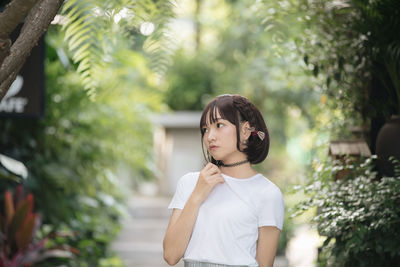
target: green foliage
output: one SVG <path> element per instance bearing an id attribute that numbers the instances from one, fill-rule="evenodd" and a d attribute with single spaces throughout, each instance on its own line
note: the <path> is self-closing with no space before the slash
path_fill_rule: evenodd
<path id="1" fill-rule="evenodd" d="M 206 103 L 204 102 L 215 93 L 214 83 L 215 73 L 205 56 L 198 52 L 194 57 L 187 56 L 182 52 L 177 53 L 173 59 L 173 64 L 166 74 L 168 81 L 168 87 L 164 95 L 164 99 L 168 106 L 174 110 L 202 110 Z"/>
<path id="2" fill-rule="evenodd" d="M 96 1 L 89 1 L 67 1 L 63 7 L 63 12 L 67 17 L 67 22 L 62 26 L 65 30 L 65 38 L 68 42 L 68 46 L 73 55 L 73 59 L 75 63 L 79 63 L 77 70 L 81 75 L 81 78 L 86 90 L 90 89 L 89 93 L 93 95 L 94 91 L 97 86 L 95 79 L 96 68 L 100 68 L 103 62 L 102 57 L 103 51 L 100 39 L 101 35 L 99 28 L 96 24 L 96 15 L 93 14 L 96 7 Z"/>
<path id="3" fill-rule="evenodd" d="M 169 0 L 155 1 L 135 1 L 131 0 L 115 1 L 80 0 L 68 0 L 63 6 L 62 13 L 65 17 L 63 28 L 69 51 L 80 75 L 80 80 L 90 95 L 94 96 L 97 89 L 107 90 L 99 84 L 98 79 L 102 77 L 104 71 L 112 67 L 118 57 L 114 56 L 122 49 L 141 50 L 149 59 L 149 65 L 156 72 L 163 73 L 170 62 L 169 43 L 166 26 L 169 20 L 173 15 L 172 4 Z M 144 24 L 155 29 L 146 33 L 142 30 Z"/>
<path id="4" fill-rule="evenodd" d="M 326 96 L 326 106 L 336 120 L 326 120 L 322 127 L 326 127 L 331 135 L 341 138 L 348 137 L 348 125 L 371 125 L 370 142 L 375 144 L 378 120 L 400 112 L 399 83 L 400 79 L 400 37 L 398 33 L 400 29 L 400 6 L 397 0 L 384 0 L 372 1 L 362 0 L 338 1 L 300 0 L 297 8 L 304 13 L 297 20 L 307 26 L 297 40 L 297 48 L 301 54 L 310 74 L 317 78 L 320 89 Z M 319 256 L 319 266 L 397 266 L 400 262 L 398 234 L 400 226 L 399 213 L 400 199 L 399 195 L 400 177 L 386 177 L 378 180 L 374 171 L 373 158 L 360 161 L 349 158 L 343 161 L 316 162 L 312 173 L 313 179 L 305 190 L 310 199 L 297 205 L 297 214 L 316 206 L 318 213 L 314 220 L 321 235 L 327 237 Z M 338 172 L 346 178 L 335 181 Z"/>
<path id="5" fill-rule="evenodd" d="M 378 180 L 373 169 L 373 158 L 358 161 L 348 158 L 345 162 L 335 161 L 316 164 L 316 168 L 313 174 L 313 181 L 303 190 L 311 197 L 306 201 L 299 204 L 297 208 L 298 214 L 312 207 L 318 207 L 318 214 L 314 219 L 320 234 L 327 237 L 322 247 L 322 251 L 319 257 L 319 266 L 397 266 L 400 262 L 400 254 L 398 248 L 400 244 L 400 177 L 384 177 Z M 348 174 L 347 178 L 334 181 L 336 173 L 347 169 Z"/>
<path id="6" fill-rule="evenodd" d="M 386 117 L 400 112 L 400 37 L 398 33 L 400 29 L 400 3 L 396 0 L 361 1 L 357 0 L 343 2 L 339 1 L 324 1 L 304 0 L 300 2 L 299 9 L 306 10 L 306 15 L 301 19 L 309 25 L 299 41 L 299 50 L 304 56 L 304 61 L 315 76 L 322 74 L 326 83 L 321 85 L 329 97 L 334 99 L 331 103 L 333 108 L 343 109 L 349 118 L 373 117 L 382 114 Z"/>
<path id="7" fill-rule="evenodd" d="M 168 24 L 175 15 L 173 11 L 174 5 L 171 1 L 165 0 L 159 1 L 148 0 L 144 1 L 132 1 L 136 4 L 135 14 L 140 20 L 132 20 L 136 25 L 133 26 L 139 29 L 143 26 L 143 23 L 150 22 L 155 26 L 154 32 L 149 35 L 146 35 L 143 45 L 144 54 L 148 57 L 149 67 L 159 75 L 164 75 L 171 63 L 171 47 L 173 44 L 173 39 L 169 32 Z M 131 23 L 128 24 L 132 27 Z"/>
<path id="8" fill-rule="evenodd" d="M 179 49 L 173 59 L 173 63 L 165 78 L 165 101 L 173 110 L 194 109 L 201 110 L 210 99 L 216 95 L 226 93 L 239 93 L 251 99 L 260 109 L 264 114 L 268 114 L 267 122 L 277 143 L 284 145 L 287 140 L 286 132 L 290 123 L 287 107 L 295 107 L 313 127 L 315 122 L 313 114 L 318 113 L 319 92 L 313 88 L 311 80 L 304 72 L 299 59 L 296 54 L 294 39 L 302 24 L 294 23 L 297 17 L 293 15 L 295 11 L 295 5 L 289 4 L 283 4 L 276 1 L 255 2 L 251 1 L 237 1 L 233 3 L 227 3 L 223 1 L 203 1 L 199 22 L 201 31 L 199 40 L 203 40 L 198 50 Z M 209 38 L 213 41 L 204 41 L 202 36 L 214 36 Z"/>
<path id="9" fill-rule="evenodd" d="M 47 257 L 44 254 L 56 256 L 57 250 L 51 250 L 46 245 L 48 238 L 36 239 L 37 231 L 41 226 L 41 219 L 39 214 L 33 212 L 34 204 L 34 198 L 32 194 L 24 195 L 22 186 L 21 185 L 16 188 L 14 196 L 12 194 L 8 189 L 4 193 L 4 214 L 0 214 L 0 267 L 15 267 L 31 265 L 40 261 Z"/>
<path id="10" fill-rule="evenodd" d="M 279 240 L 278 242 L 277 255 L 283 255 L 285 254 L 285 250 L 288 243 L 293 236 L 294 232 L 295 225 L 293 221 L 288 212 L 285 212 L 285 215 L 283 228 L 280 234 Z"/>
<path id="11" fill-rule="evenodd" d="M 121 215 L 125 212 L 122 187 L 117 176 L 118 168 L 123 164 L 129 165 L 133 170 L 134 179 L 145 179 L 151 177 L 152 169 L 152 133 L 149 121 L 149 112 L 159 106 L 159 98 L 154 90 L 154 79 L 146 65 L 146 61 L 140 54 L 130 51 L 120 51 L 118 63 L 113 64 L 111 69 L 104 73 L 98 84 L 102 88 L 112 88 L 112 94 L 108 93 L 98 94 L 96 101 L 90 101 L 82 88 L 78 74 L 74 71 L 68 68 L 68 61 L 63 61 L 64 67 L 59 59 L 59 55 L 68 55 L 59 40 L 63 38 L 55 28 L 51 28 L 47 37 L 46 84 L 47 84 L 45 117 L 39 120 L 27 119 L 21 120 L 2 118 L 0 125 L 0 148 L 3 153 L 24 162 L 29 171 L 28 178 L 22 182 L 35 196 L 37 207 L 41 210 L 48 234 L 60 231 L 70 233 L 67 238 L 56 238 L 55 245 L 69 245 L 80 251 L 73 259 L 48 259 L 40 266 L 53 266 L 67 263 L 71 266 L 98 266 L 107 261 L 107 257 L 112 256 L 107 248 L 119 229 Z M 0 189 L 12 186 L 11 182 L 3 179 L 0 183 Z"/>

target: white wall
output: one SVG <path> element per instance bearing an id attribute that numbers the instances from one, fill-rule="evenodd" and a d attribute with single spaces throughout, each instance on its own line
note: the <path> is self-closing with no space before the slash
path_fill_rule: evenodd
<path id="1" fill-rule="evenodd" d="M 154 135 L 154 146 L 158 171 L 157 176 L 159 189 L 159 193 L 169 196 L 173 195 L 176 189 L 176 184 L 180 177 L 189 172 L 200 171 L 204 165 L 205 162 L 201 147 L 199 124 L 201 112 L 177 112 L 172 114 L 166 114 L 158 116 L 155 121 L 158 127 Z"/>
<path id="2" fill-rule="evenodd" d="M 201 170 L 204 163 L 204 159 L 201 148 L 200 134 L 198 129 L 168 129 L 167 132 L 167 136 L 169 135 L 173 141 L 172 152 L 167 159 L 167 176 L 168 184 L 166 190 L 160 190 L 169 195 L 174 193 L 176 188 L 176 184 L 179 178 L 188 172 L 193 172 Z"/>

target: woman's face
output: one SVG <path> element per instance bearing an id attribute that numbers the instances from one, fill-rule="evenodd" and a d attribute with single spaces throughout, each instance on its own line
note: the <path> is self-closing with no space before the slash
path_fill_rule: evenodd
<path id="1" fill-rule="evenodd" d="M 216 160 L 221 160 L 224 162 L 228 162 L 236 160 L 241 153 L 237 148 L 236 126 L 227 120 L 222 119 L 218 111 L 217 110 L 216 116 L 217 120 L 215 122 L 210 124 L 209 116 L 207 114 L 207 119 L 206 124 L 203 128 L 204 133 L 203 137 L 203 141 L 207 149 L 212 156 Z"/>

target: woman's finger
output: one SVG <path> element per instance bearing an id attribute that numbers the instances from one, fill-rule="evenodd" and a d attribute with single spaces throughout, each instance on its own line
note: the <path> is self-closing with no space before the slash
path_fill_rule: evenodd
<path id="1" fill-rule="evenodd" d="M 224 183 L 225 181 L 221 174 L 218 173 L 213 175 L 209 178 L 213 178 L 212 179 L 214 183 L 215 184 L 220 183 Z"/>
<path id="2" fill-rule="evenodd" d="M 206 170 L 205 168 L 202 172 L 206 175 L 212 175 L 219 172 L 219 169 L 214 165 L 209 166 Z"/>
<path id="3" fill-rule="evenodd" d="M 205 171 L 210 170 L 212 167 L 213 166 L 215 165 L 210 162 L 208 163 L 207 163 L 203 169 Z"/>

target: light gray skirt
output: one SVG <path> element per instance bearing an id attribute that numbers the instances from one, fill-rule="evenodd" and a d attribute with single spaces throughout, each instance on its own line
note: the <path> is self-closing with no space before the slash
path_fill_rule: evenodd
<path id="1" fill-rule="evenodd" d="M 192 260 L 184 259 L 184 267 L 250 267 L 247 265 L 232 265 L 218 264 L 206 262 L 196 261 Z"/>

